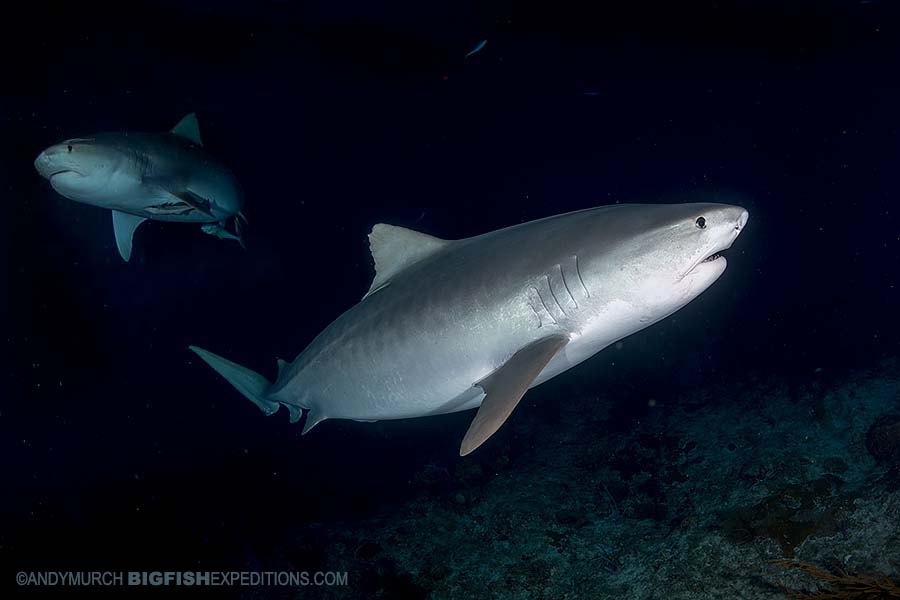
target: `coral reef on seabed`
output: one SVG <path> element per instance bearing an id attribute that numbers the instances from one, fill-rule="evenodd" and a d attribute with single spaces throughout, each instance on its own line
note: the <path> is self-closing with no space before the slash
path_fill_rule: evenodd
<path id="1" fill-rule="evenodd" d="M 742 381 L 704 385 L 667 400 L 643 418 L 622 423 L 611 415 L 615 402 L 588 397 L 559 403 L 558 421 L 547 426 L 520 410 L 502 431 L 502 441 L 468 459 L 442 465 L 423 464 L 416 481 L 422 493 L 388 515 L 359 522 L 304 526 L 297 534 L 296 547 L 281 549 L 281 559 L 266 568 L 324 568 L 346 570 L 351 574 L 350 587 L 316 591 L 334 598 L 583 598 L 652 599 L 892 598 L 900 577 L 900 371 L 896 360 L 886 360 L 871 370 L 831 376 L 816 372 L 787 383 L 749 375 Z M 305 556 L 302 547 L 327 546 L 328 565 L 294 565 L 290 556 Z M 884 590 L 853 596 L 843 584 L 880 585 Z"/>
<path id="2" fill-rule="evenodd" d="M 847 599 L 874 600 L 895 598 L 900 599 L 900 584 L 884 576 L 877 576 L 861 574 L 849 574 L 844 572 L 832 573 L 810 564 L 782 559 L 772 563 L 788 568 L 794 568 L 802 570 L 814 579 L 818 589 L 814 591 L 796 591 L 786 590 L 788 596 L 799 600 L 810 599 Z"/>

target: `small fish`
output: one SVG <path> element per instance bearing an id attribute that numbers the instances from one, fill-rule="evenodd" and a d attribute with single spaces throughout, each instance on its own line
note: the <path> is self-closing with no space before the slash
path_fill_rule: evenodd
<path id="1" fill-rule="evenodd" d="M 201 230 L 205 233 L 213 236 L 219 239 L 236 241 L 243 247 L 245 247 L 241 237 L 230 232 L 224 227 L 218 224 L 206 224 L 201 226 Z"/>
<path id="2" fill-rule="evenodd" d="M 479 52 L 484 48 L 487 43 L 487 40 L 482 40 L 476 44 L 476 46 L 465 55 L 465 59 Z"/>

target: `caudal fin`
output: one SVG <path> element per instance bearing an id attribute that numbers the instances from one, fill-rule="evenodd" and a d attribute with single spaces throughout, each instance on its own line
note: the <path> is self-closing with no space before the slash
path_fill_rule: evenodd
<path id="1" fill-rule="evenodd" d="M 247 368 L 232 362 L 213 353 L 195 346 L 188 347 L 221 375 L 247 398 L 255 404 L 267 415 L 272 415 L 279 409 L 279 403 L 268 399 L 267 393 L 272 384 L 262 376 Z"/>

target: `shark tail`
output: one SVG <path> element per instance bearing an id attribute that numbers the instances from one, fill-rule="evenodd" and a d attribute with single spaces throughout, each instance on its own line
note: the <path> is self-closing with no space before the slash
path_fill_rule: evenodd
<path id="1" fill-rule="evenodd" d="M 257 406 L 268 416 L 274 414 L 279 409 L 280 403 L 268 399 L 268 392 L 272 384 L 262 376 L 251 370 L 201 348 L 194 346 L 188 346 L 194 352 L 252 402 Z"/>

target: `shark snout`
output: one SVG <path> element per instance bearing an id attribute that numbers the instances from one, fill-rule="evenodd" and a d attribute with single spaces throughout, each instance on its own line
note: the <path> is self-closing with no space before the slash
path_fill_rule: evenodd
<path id="1" fill-rule="evenodd" d="M 726 250 L 730 248 L 735 240 L 737 239 L 749 220 L 749 212 L 745 209 L 739 206 L 730 207 L 733 213 L 730 217 L 734 224 L 729 233 L 723 228 L 724 235 L 728 238 L 722 246 L 716 250 L 716 252 Z"/>
<path id="2" fill-rule="evenodd" d="M 84 176 L 84 171 L 73 151 L 73 146 L 69 144 L 58 144 L 50 147 L 41 152 L 34 161 L 35 168 L 41 176 L 49 180 L 54 176 L 63 173 L 72 173 L 76 175 Z"/>
<path id="3" fill-rule="evenodd" d="M 52 162 L 45 151 L 39 154 L 35 160 L 34 163 L 35 168 L 41 176 L 48 178 L 52 173 Z"/>
<path id="4" fill-rule="evenodd" d="M 48 179 L 59 172 L 70 170 L 65 164 L 64 154 L 65 150 L 61 150 L 59 146 L 51 146 L 40 153 L 33 163 L 39 174 Z"/>

